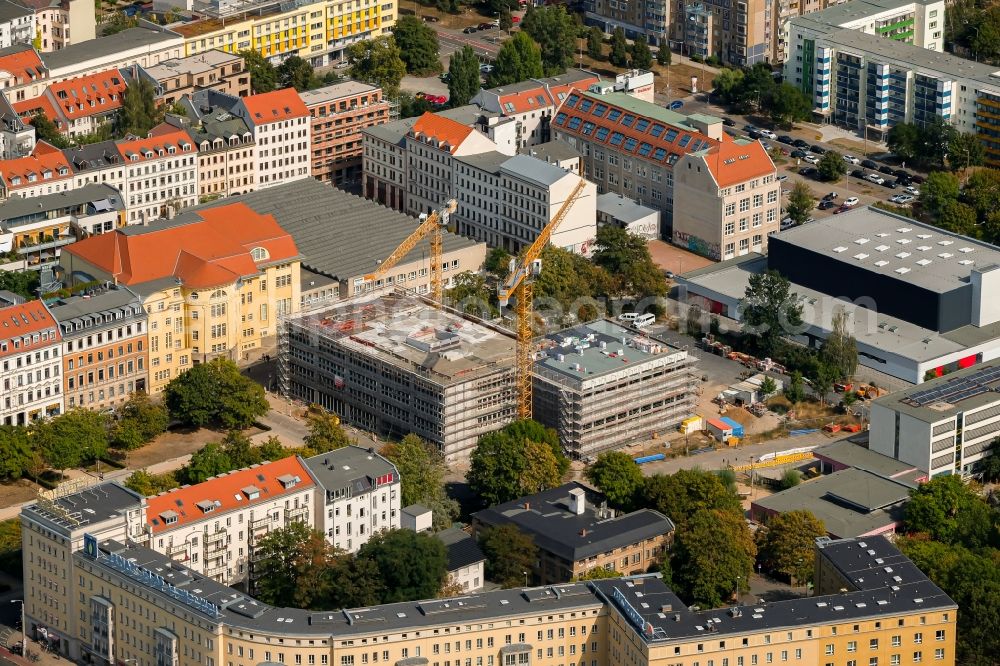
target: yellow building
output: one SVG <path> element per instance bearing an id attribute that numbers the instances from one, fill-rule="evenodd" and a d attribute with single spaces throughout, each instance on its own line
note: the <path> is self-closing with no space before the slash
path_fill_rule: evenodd
<path id="1" fill-rule="evenodd" d="M 158 393 L 172 378 L 197 363 L 223 356 L 239 362 L 275 346 L 279 316 L 297 311 L 299 302 L 299 254 L 293 240 L 270 215 L 259 215 L 243 204 L 231 204 L 205 210 L 185 213 L 172 220 L 156 222 L 148 226 L 130 226 L 67 246 L 61 259 L 62 270 L 70 281 L 107 280 L 128 286 L 141 297 L 148 316 L 150 393 Z"/>
<path id="2" fill-rule="evenodd" d="M 25 507 L 21 514 L 25 576 L 26 629 L 31 636 L 44 640 L 63 656 L 99 664 L 242 666 L 281 664 L 300 666 L 725 666 L 909 666 L 915 663 L 954 666 L 957 606 L 885 538 L 822 540 L 817 543 L 816 593 L 813 597 L 693 612 L 655 575 L 479 593 L 456 597 L 323 612 L 271 607 L 136 544 L 146 507 L 143 499 L 111 482 Z"/>
<path id="3" fill-rule="evenodd" d="M 216 49 L 234 53 L 244 50 L 255 50 L 276 64 L 294 54 L 318 67 L 346 60 L 346 47 L 355 42 L 388 34 L 396 19 L 398 7 L 395 0 L 321 0 L 313 3 L 261 3 L 259 11 L 174 25 L 169 28 L 185 37 L 185 55 L 189 56 Z"/>

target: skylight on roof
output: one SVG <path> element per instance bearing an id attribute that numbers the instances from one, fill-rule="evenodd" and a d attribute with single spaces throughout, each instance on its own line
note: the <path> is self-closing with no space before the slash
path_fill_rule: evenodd
<path id="1" fill-rule="evenodd" d="M 896 240 L 897 243 L 903 245 L 909 244 L 912 240 L 905 238 L 901 238 Z"/>
<path id="2" fill-rule="evenodd" d="M 953 257 L 951 256 L 955 256 L 951 253 L 945 252 L 941 253 L 939 253 L 938 256 L 943 259 L 947 259 Z"/>
<path id="3" fill-rule="evenodd" d="M 918 234 L 917 237 L 921 239 L 927 239 L 931 238 L 931 235 L 929 234 Z"/>
<path id="4" fill-rule="evenodd" d="M 953 244 L 953 240 L 943 240 L 938 242 L 938 244 L 944 246 L 948 246 Z"/>
<path id="5" fill-rule="evenodd" d="M 874 265 L 878 267 L 882 267 L 888 264 L 890 262 L 883 260 L 879 260 L 881 261 L 876 261 Z"/>
<path id="6" fill-rule="evenodd" d="M 907 267 L 901 267 L 896 269 L 895 268 L 895 272 L 902 275 L 908 273 L 911 269 Z"/>
<path id="7" fill-rule="evenodd" d="M 902 228 L 898 228 L 895 230 L 899 233 L 907 233 L 913 230 L 911 229 L 913 228 L 905 227 L 900 227 Z"/>
<path id="8" fill-rule="evenodd" d="M 921 259 L 916 262 L 916 263 L 921 266 L 926 266 L 932 263 L 932 260 L 926 259 Z"/>
<path id="9" fill-rule="evenodd" d="M 897 258 L 904 259 L 910 256 L 910 252 L 900 252 L 895 255 Z"/>
<path id="10" fill-rule="evenodd" d="M 969 247 L 965 247 L 959 248 L 959 252 L 965 253 L 969 253 L 974 251 L 973 248 Z"/>
<path id="11" fill-rule="evenodd" d="M 931 247 L 930 246 L 922 245 L 923 246 L 918 246 L 916 249 L 919 251 L 927 251 L 931 249 Z"/>
<path id="12" fill-rule="evenodd" d="M 834 248 L 833 247 L 833 252 L 840 253 L 844 252 L 847 248 L 844 246 L 839 246 Z"/>
<path id="13" fill-rule="evenodd" d="M 972 260 L 964 259 L 965 260 L 960 260 L 958 263 L 961 265 L 970 265 L 974 263 Z"/>
<path id="14" fill-rule="evenodd" d="M 890 246 L 883 244 L 876 246 L 875 249 L 876 251 L 883 252 L 889 249 Z"/>
<path id="15" fill-rule="evenodd" d="M 854 241 L 855 243 L 861 245 L 865 244 L 869 242 L 869 238 L 865 238 L 861 237 L 863 238 L 859 238 Z"/>
<path id="16" fill-rule="evenodd" d="M 854 254 L 854 258 L 858 260 L 863 260 L 869 257 L 869 255 L 865 253 L 859 253 L 855 255 Z"/>

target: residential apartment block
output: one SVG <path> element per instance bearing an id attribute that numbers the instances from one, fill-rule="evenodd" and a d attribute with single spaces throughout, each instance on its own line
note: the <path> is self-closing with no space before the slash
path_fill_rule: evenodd
<path id="1" fill-rule="evenodd" d="M 75 243 L 65 249 L 60 263 L 69 285 L 90 280 L 111 281 L 128 287 L 140 295 L 148 316 L 149 344 L 149 393 L 157 393 L 172 379 L 195 363 L 222 356 L 237 361 L 274 344 L 279 313 L 292 311 L 299 304 L 299 253 L 292 238 L 278 226 L 273 217 L 258 214 L 240 203 L 184 213 L 173 219 L 144 226 L 132 225 Z"/>
<path id="2" fill-rule="evenodd" d="M 655 433 L 674 429 L 695 407 L 697 401 L 694 359 L 688 352 L 608 320 L 597 320 L 545 336 L 539 345 L 532 371 L 534 417 L 543 424 L 556 430 L 564 450 L 572 459 L 593 459 L 601 452 L 621 448 L 631 443 L 650 439 Z"/>
<path id="3" fill-rule="evenodd" d="M 58 324 L 41 301 L 36 300 L 0 308 L 0 356 L 3 393 L 0 399 L 0 416 L 4 425 L 25 425 L 37 419 L 62 413 L 64 405 L 62 386 L 62 363 L 60 351 L 61 336 Z"/>
<path id="4" fill-rule="evenodd" d="M 670 42 L 679 44 L 682 54 L 706 57 L 715 56 L 727 63 L 738 66 L 751 66 L 759 62 L 766 62 L 771 58 L 775 40 L 774 4 L 763 0 L 696 0 L 692 1 L 678 0 L 670 16 Z"/>
<path id="5" fill-rule="evenodd" d="M 211 89 L 237 97 L 243 97 L 251 94 L 250 73 L 246 68 L 243 59 L 240 55 L 219 50 L 211 50 L 195 55 L 181 58 L 166 60 L 142 70 L 154 83 L 156 97 L 164 104 L 169 106 L 177 102 L 183 97 L 192 95 L 201 90 Z"/>
<path id="6" fill-rule="evenodd" d="M 6 200 L 12 196 L 31 198 L 67 191 L 73 187 L 73 175 L 68 161 L 60 150 L 44 141 L 39 141 L 28 156 L 0 161 L 0 201 Z"/>
<path id="7" fill-rule="evenodd" d="M 414 433 L 436 446 L 450 463 L 467 457 L 482 434 L 501 428 L 516 417 L 514 351 L 515 341 L 509 332 L 451 311 L 435 309 L 431 303 L 402 294 L 356 299 L 328 309 L 318 309 L 287 319 L 286 348 L 280 349 L 279 362 L 286 394 L 309 403 L 316 403 L 338 414 L 343 420 L 365 430 L 396 437 Z"/>
<path id="8" fill-rule="evenodd" d="M 581 154 L 586 177 L 596 183 L 599 195 L 608 192 L 620 194 L 641 204 L 661 211 L 661 238 L 672 238 L 673 217 L 676 210 L 685 210 L 690 205 L 710 205 L 702 202 L 679 201 L 676 197 L 674 180 L 678 161 L 686 154 L 712 149 L 733 139 L 723 133 L 721 119 L 699 114 L 686 116 L 622 93 L 593 91 L 573 91 L 560 108 L 552 122 L 553 139 L 566 143 Z M 713 197 L 722 200 L 720 190 Z"/>
<path id="9" fill-rule="evenodd" d="M 34 11 L 34 19 L 35 29 L 32 38 L 39 51 L 44 52 L 60 50 L 71 44 L 96 39 L 96 15 L 93 5 L 84 0 L 19 0 Z"/>
<path id="10" fill-rule="evenodd" d="M 241 98 L 231 110 L 232 114 L 242 119 L 252 130 L 255 142 L 254 171 L 257 189 L 265 189 L 280 184 L 310 177 L 311 165 L 311 128 L 309 111 L 293 87 Z"/>
<path id="11" fill-rule="evenodd" d="M 311 526 L 316 484 L 299 457 L 289 457 L 218 475 L 200 483 L 175 489 L 147 498 L 144 545 L 209 578 L 224 584 L 246 583 L 252 591 L 261 573 L 254 566 L 260 559 L 259 542 L 269 533 L 297 521 Z"/>
<path id="12" fill-rule="evenodd" d="M 599 26 L 604 33 L 610 34 L 619 28 L 623 30 L 627 39 L 634 39 L 640 35 L 644 36 L 651 45 L 669 49 L 670 20 L 671 4 L 669 0 L 653 0 L 649 2 L 620 2 L 616 0 L 584 0 L 583 5 L 586 24 Z"/>
<path id="13" fill-rule="evenodd" d="M 6 48 L 16 44 L 28 44 L 36 37 L 35 20 L 35 14 L 33 9 L 13 0 L 1 0 L 0 5 L 0 48 Z"/>
<path id="14" fill-rule="evenodd" d="M 122 157 L 123 170 L 126 174 L 125 185 L 123 193 L 128 210 L 129 224 L 143 223 L 176 214 L 179 210 L 197 203 L 199 191 L 199 174 L 197 148 L 187 133 L 168 124 L 164 123 L 152 129 L 148 138 L 117 141 L 116 146 Z"/>
<path id="15" fill-rule="evenodd" d="M 381 88 L 354 81 L 347 81 L 300 93 L 300 97 L 310 113 L 311 127 L 312 176 L 318 180 L 337 185 L 360 183 L 362 175 L 362 130 L 389 122 L 389 102 L 383 99 Z"/>
<path id="16" fill-rule="evenodd" d="M 674 214 L 672 236 L 673 243 L 710 258 L 723 260 L 752 252 L 766 252 L 768 237 L 778 231 L 781 217 L 780 185 L 775 165 L 759 141 L 741 141 L 723 140 L 715 145 L 683 156 L 674 167 L 674 199 L 685 203 Z"/>
<path id="17" fill-rule="evenodd" d="M 229 104 L 211 104 L 212 98 L 217 96 L 196 94 L 193 98 L 186 99 L 184 105 L 186 112 L 183 116 L 167 115 L 166 122 L 187 132 L 198 147 L 199 195 L 200 200 L 238 195 L 255 190 L 256 176 L 254 171 L 256 148 L 253 132 L 243 119 L 231 113 Z M 225 98 L 226 102 L 234 98 Z"/>
<path id="18" fill-rule="evenodd" d="M 302 462 L 317 484 L 312 524 L 335 547 L 346 552 L 356 553 L 375 533 L 400 527 L 401 478 L 394 464 L 371 449 L 350 446 L 308 458 Z"/>
<path id="19" fill-rule="evenodd" d="M 20 511 L 24 554 L 26 634 L 68 659 L 134 660 L 138 666 L 188 662 L 223 664 L 231 653 L 262 662 L 320 665 L 385 662 L 432 658 L 461 643 L 462 657 L 491 666 L 514 663 L 554 666 L 572 654 L 594 666 L 612 666 L 630 649 L 638 666 L 665 666 L 669 663 L 727 659 L 747 664 L 779 661 L 783 652 L 789 663 L 814 663 L 825 655 L 857 653 L 859 659 L 906 663 L 925 662 L 954 666 L 957 606 L 885 538 L 828 540 L 816 544 L 815 593 L 806 606 L 801 599 L 773 601 L 749 611 L 690 610 L 656 575 L 466 594 L 458 598 L 397 603 L 326 613 L 268 606 L 140 544 L 146 525 L 144 499 L 110 482 L 31 504 Z"/>
<path id="20" fill-rule="evenodd" d="M 148 344 L 147 317 L 139 296 L 126 288 L 110 285 L 97 287 L 82 295 L 59 299 L 48 306 L 61 331 L 64 387 L 63 392 L 67 409 L 82 407 L 101 411 L 123 405 L 134 391 L 147 391 L 148 380 L 147 363 Z"/>
<path id="21" fill-rule="evenodd" d="M 550 241 L 553 245 L 584 255 L 588 255 L 596 235 L 596 186 L 575 172 L 528 155 L 508 156 L 496 151 L 455 158 L 455 189 L 458 207 L 452 218 L 457 232 L 514 254 L 533 243 L 541 231 L 556 216 L 582 183 L 583 188 L 574 199 L 563 220 L 553 232 Z"/>
<path id="22" fill-rule="evenodd" d="M 52 121 L 61 134 L 70 138 L 94 133 L 103 125 L 112 120 L 122 106 L 123 96 L 127 86 L 126 77 L 116 68 L 51 83 L 40 96 L 13 103 L 14 110 L 27 122 L 33 116 L 42 114 Z"/>

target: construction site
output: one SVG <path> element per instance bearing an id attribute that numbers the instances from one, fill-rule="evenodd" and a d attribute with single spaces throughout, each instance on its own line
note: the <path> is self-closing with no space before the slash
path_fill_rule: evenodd
<path id="1" fill-rule="evenodd" d="M 479 319 L 439 306 L 434 301 L 400 290 L 384 296 L 352 299 L 327 309 L 302 313 L 286 319 L 279 361 L 287 396 L 321 405 L 352 425 L 384 437 L 401 438 L 411 432 L 436 445 L 449 463 L 466 459 L 481 435 L 503 427 L 517 416 L 515 350 L 517 341 L 510 332 Z"/>
<path id="2" fill-rule="evenodd" d="M 694 372 L 695 359 L 685 351 L 635 329 L 630 329 L 608 320 L 595 320 L 541 338 L 534 353 L 533 378 L 533 413 L 536 420 L 557 430 L 564 449 L 573 459 L 589 459 L 604 451 L 663 436 L 672 431 L 695 410 L 697 401 L 697 379 Z"/>

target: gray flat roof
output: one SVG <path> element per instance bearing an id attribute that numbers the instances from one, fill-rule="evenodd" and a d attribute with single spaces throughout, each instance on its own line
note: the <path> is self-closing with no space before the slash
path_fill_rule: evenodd
<path id="1" fill-rule="evenodd" d="M 928 4 L 919 0 L 852 0 L 852 1 L 830 6 L 825 9 L 807 14 L 808 18 L 817 23 L 835 28 L 839 27 L 845 24 L 864 19 L 869 16 L 915 4 Z"/>
<path id="2" fill-rule="evenodd" d="M 562 86 L 593 77 L 600 77 L 597 73 L 586 70 L 572 68 L 561 74 L 550 77 L 535 79 L 530 79 L 516 83 L 489 89 L 483 91 L 501 95 L 507 95 L 518 92 L 522 92 L 546 86 Z"/>
<path id="3" fill-rule="evenodd" d="M 169 59 L 153 66 L 144 69 L 152 78 L 159 80 L 183 73 L 194 74 L 209 71 L 222 65 L 242 58 L 237 54 L 231 54 L 219 49 L 214 49 L 186 57 Z"/>
<path id="4" fill-rule="evenodd" d="M 477 512 L 473 515 L 477 520 L 487 525 L 513 524 L 520 530 L 530 536 L 538 547 L 570 562 L 574 562 L 672 532 L 675 528 L 671 520 L 656 510 L 644 509 L 610 518 L 600 515 L 600 507 L 605 498 L 598 492 L 578 482 L 571 482 L 562 486 L 524 497 Z M 586 507 L 583 514 L 577 515 L 570 510 L 570 490 L 583 489 L 586 499 Z"/>
<path id="5" fill-rule="evenodd" d="M 115 34 L 72 44 L 62 49 L 50 52 L 40 53 L 43 64 L 50 70 L 75 65 L 81 65 L 94 58 L 119 54 L 136 48 L 149 48 L 173 40 L 183 40 L 179 34 L 163 29 L 158 30 L 139 26 L 124 30 Z"/>
<path id="6" fill-rule="evenodd" d="M 142 307 L 139 296 L 125 287 L 120 287 L 85 297 L 75 296 L 58 301 L 48 306 L 53 318 L 62 325 L 67 324 L 67 329 L 62 331 L 63 335 L 86 335 L 97 329 L 115 326 L 139 318 L 145 318 L 146 313 Z M 83 326 L 80 331 L 70 330 L 68 327 L 73 325 L 75 319 L 98 313 L 121 311 L 124 315 L 109 322 L 99 321 L 93 322 L 91 326 Z"/>
<path id="7" fill-rule="evenodd" d="M 23 513 L 54 522 L 68 530 L 100 523 L 109 519 L 123 517 L 127 511 L 139 509 L 143 501 L 141 496 L 116 482 L 107 482 L 93 485 L 79 491 L 49 500 L 42 500 L 21 509 Z"/>
<path id="8" fill-rule="evenodd" d="M 348 80 L 328 85 L 320 88 L 299 93 L 301 99 L 307 105 L 323 103 L 338 99 L 342 97 L 355 95 L 380 90 L 376 86 L 352 80 Z"/>
<path id="9" fill-rule="evenodd" d="M 398 472 L 391 462 L 371 450 L 351 445 L 306 459 L 302 461 L 319 486 L 328 491 L 338 490 L 350 486 L 355 495 L 371 489 L 374 479 L 392 473 L 398 478 Z"/>
<path id="10" fill-rule="evenodd" d="M 555 184 L 571 173 L 558 166 L 532 156 L 520 154 L 509 158 L 502 164 L 502 169 L 517 177 L 527 180 L 546 187 Z"/>
<path id="11" fill-rule="evenodd" d="M 790 489 L 753 501 L 755 506 L 781 513 L 797 510 L 808 510 L 824 523 L 826 531 L 833 536 L 840 538 L 860 536 L 875 531 L 902 520 L 903 515 L 902 504 L 908 500 L 911 486 L 895 480 L 887 479 L 866 470 L 850 468 L 804 482 Z"/>
<path id="12" fill-rule="evenodd" d="M 572 147 L 568 143 L 561 141 L 550 141 L 546 143 L 523 147 L 519 151 L 519 153 L 534 156 L 549 162 L 557 162 L 581 157 L 579 151 Z"/>
<path id="13" fill-rule="evenodd" d="M 489 151 L 482 153 L 459 156 L 455 156 L 455 160 L 464 163 L 477 169 L 491 173 L 495 175 L 499 175 L 502 165 L 510 159 L 510 156 L 504 154 L 497 151 Z"/>
<path id="14" fill-rule="evenodd" d="M 33 10 L 10 0 L 2 0 L 0 3 L 0 22 L 8 22 L 14 19 L 24 17 L 33 14 Z"/>
<path id="15" fill-rule="evenodd" d="M 878 398 L 872 403 L 905 414 L 924 422 L 933 423 L 953 417 L 957 414 L 1000 402 L 1000 380 L 981 383 L 977 382 L 980 387 L 987 389 L 965 398 L 956 400 L 948 395 L 953 393 L 959 395 L 958 390 L 966 386 L 969 377 L 985 370 L 1000 368 L 1000 359 L 994 359 L 922 383 L 914 387 Z"/>
<path id="16" fill-rule="evenodd" d="M 72 207 L 105 200 L 110 210 L 124 210 L 124 204 L 121 195 L 117 189 L 109 185 L 101 183 L 99 184 L 89 184 L 81 188 L 28 198 L 12 197 L 0 204 L 0 221 L 5 221 L 41 212 L 57 210 L 67 207 Z"/>
<path id="17" fill-rule="evenodd" d="M 620 194 L 608 192 L 597 197 L 596 206 L 598 213 L 604 213 L 626 224 L 640 220 L 654 214 L 658 217 L 659 211 L 642 205 L 631 199 Z"/>
<path id="18" fill-rule="evenodd" d="M 272 214 L 282 228 L 292 236 L 303 258 L 301 263 L 311 270 L 342 280 L 348 280 L 369 273 L 377 267 L 377 262 L 388 256 L 419 224 L 417 219 L 358 196 L 347 193 L 310 178 L 266 189 L 218 200 L 187 210 L 192 211 L 242 202 L 260 214 Z M 448 232 L 443 234 L 443 252 L 451 252 L 478 245 L 476 241 Z M 426 254 L 426 246 L 417 246 L 400 263 L 416 261 Z"/>
<path id="19" fill-rule="evenodd" d="M 926 472 L 910 465 L 854 443 L 848 437 L 816 448 L 812 452 L 815 456 L 827 459 L 850 467 L 869 471 L 881 477 L 893 479 L 901 483 L 915 487 L 919 478 L 926 476 Z"/>

